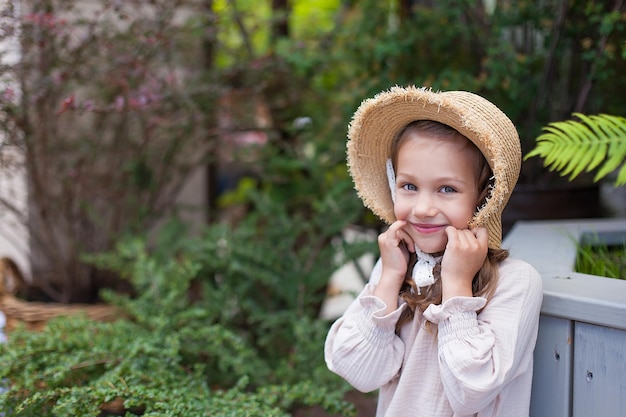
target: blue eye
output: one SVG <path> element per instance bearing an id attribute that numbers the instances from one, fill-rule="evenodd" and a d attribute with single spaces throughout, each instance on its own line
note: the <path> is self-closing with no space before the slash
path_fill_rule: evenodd
<path id="1" fill-rule="evenodd" d="M 456 192 L 456 189 L 452 187 L 448 186 L 444 186 L 441 188 L 441 192 L 446 193 L 452 193 Z"/>
<path id="2" fill-rule="evenodd" d="M 415 185 L 411 184 L 405 184 L 401 187 L 404 189 L 408 191 L 416 191 L 417 189 L 417 187 Z"/>

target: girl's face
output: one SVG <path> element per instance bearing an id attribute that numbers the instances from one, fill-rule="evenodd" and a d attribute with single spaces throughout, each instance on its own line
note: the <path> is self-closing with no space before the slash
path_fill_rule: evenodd
<path id="1" fill-rule="evenodd" d="M 397 219 L 407 221 L 406 230 L 420 250 L 427 253 L 443 252 L 447 243 L 446 227 L 451 225 L 458 229 L 466 229 L 475 212 L 479 196 L 478 187 L 478 178 L 479 174 L 477 156 L 468 140 L 464 137 L 444 138 L 438 137 L 429 132 L 420 132 L 405 138 L 399 146 L 396 162 L 396 200 L 393 208 Z"/>

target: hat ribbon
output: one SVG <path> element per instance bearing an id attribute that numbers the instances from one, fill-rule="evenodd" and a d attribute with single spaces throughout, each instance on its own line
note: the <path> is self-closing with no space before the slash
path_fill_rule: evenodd
<path id="1" fill-rule="evenodd" d="M 392 202 L 395 203 L 396 185 L 396 180 L 395 173 L 393 168 L 393 164 L 391 158 L 389 158 L 386 162 L 386 170 L 388 182 L 391 194 Z"/>
<path id="2" fill-rule="evenodd" d="M 416 244 L 415 249 L 417 260 L 412 272 L 412 277 L 418 289 L 418 295 L 421 295 L 421 287 L 426 287 L 435 283 L 436 279 L 433 270 L 437 263 L 441 261 L 442 256 L 435 257 L 421 251 Z"/>

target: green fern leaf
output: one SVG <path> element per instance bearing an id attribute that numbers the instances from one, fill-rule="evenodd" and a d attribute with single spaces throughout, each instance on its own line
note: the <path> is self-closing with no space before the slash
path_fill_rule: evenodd
<path id="1" fill-rule="evenodd" d="M 626 185 L 626 164 L 624 164 L 618 173 L 615 185 L 616 186 Z"/>
<path id="2" fill-rule="evenodd" d="M 602 114 L 589 116 L 579 113 L 573 113 L 580 120 L 569 120 L 550 123 L 542 129 L 543 133 L 536 138 L 536 146 L 525 156 L 525 160 L 537 156 L 544 158 L 544 166 L 572 180 L 584 172 L 597 171 L 594 180 L 598 181 L 621 166 L 615 185 L 626 183 L 626 118 L 618 116 Z"/>
<path id="3" fill-rule="evenodd" d="M 579 175 L 584 171 L 588 171 L 588 167 L 590 166 L 593 161 L 594 157 L 594 153 L 603 153 L 602 148 L 596 144 L 590 144 L 589 151 L 580 154 L 579 153 L 580 157 L 576 162 L 575 166 L 571 166 L 571 172 L 569 172 L 569 179 L 570 181 Z"/>
<path id="4" fill-rule="evenodd" d="M 599 169 L 596 175 L 597 178 L 602 178 L 619 167 L 626 159 L 626 138 L 621 141 L 615 141 L 611 143 L 608 150 L 607 159 L 601 169 Z"/>
<path id="5" fill-rule="evenodd" d="M 601 141 L 610 141 L 610 135 L 605 131 L 610 130 L 610 124 L 608 119 L 606 119 L 606 125 L 603 125 L 603 119 L 602 115 L 594 115 L 588 116 L 584 114 L 580 113 L 573 113 L 573 116 L 578 117 L 590 130 L 594 132 L 595 136 Z"/>
<path id="6" fill-rule="evenodd" d="M 576 147 L 572 146 L 570 147 L 571 151 L 562 155 L 569 157 L 562 172 L 562 175 L 570 175 L 570 179 L 578 175 L 585 167 L 581 165 L 585 157 L 589 152 L 582 152 L 578 150 L 585 145 L 584 141 L 576 141 Z"/>
<path id="7" fill-rule="evenodd" d="M 562 129 L 563 133 L 571 138 L 579 147 L 570 147 L 572 152 L 561 154 L 565 160 L 564 162 L 565 168 L 561 171 L 562 175 L 569 175 L 569 179 L 571 180 L 579 175 L 583 171 L 586 169 L 590 161 L 589 155 L 592 155 L 592 148 L 596 145 L 588 139 L 593 135 L 593 131 L 588 126 L 578 124 L 572 121 L 570 121 L 563 124 Z M 580 148 L 588 147 L 587 151 L 582 152 Z M 604 148 L 601 145 L 600 149 Z"/>
<path id="8" fill-rule="evenodd" d="M 602 177 L 606 175 L 619 167 L 623 162 L 626 157 L 626 140 L 623 144 L 615 144 L 615 146 L 610 146 L 609 151 L 608 159 L 602 168 L 598 173 L 598 176 Z"/>

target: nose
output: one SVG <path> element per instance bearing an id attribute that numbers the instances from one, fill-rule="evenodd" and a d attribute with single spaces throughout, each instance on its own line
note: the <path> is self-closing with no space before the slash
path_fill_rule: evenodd
<path id="1" fill-rule="evenodd" d="M 412 210 L 412 214 L 417 218 L 426 218 L 435 216 L 437 212 L 437 208 L 433 196 L 427 193 L 418 193 L 414 198 L 414 202 Z"/>

